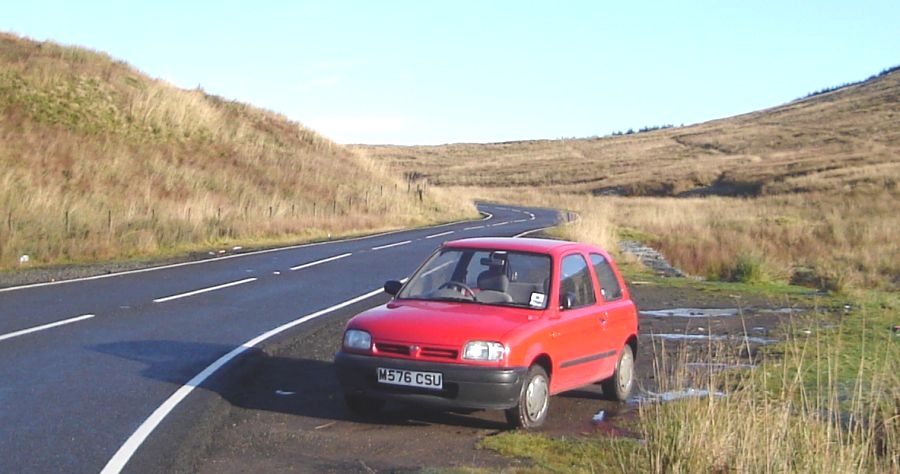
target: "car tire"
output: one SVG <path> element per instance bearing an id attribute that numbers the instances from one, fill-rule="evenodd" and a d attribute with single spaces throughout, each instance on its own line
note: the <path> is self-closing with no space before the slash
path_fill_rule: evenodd
<path id="1" fill-rule="evenodd" d="M 377 399 L 361 395 L 349 394 L 350 393 L 344 395 L 346 406 L 355 414 L 361 416 L 368 417 L 376 415 L 385 406 L 385 400 Z"/>
<path id="2" fill-rule="evenodd" d="M 630 344 L 625 344 L 617 362 L 614 374 L 609 378 L 601 381 L 601 387 L 605 398 L 616 401 L 624 402 L 628 400 L 633 389 L 634 383 L 634 355 Z"/>
<path id="3" fill-rule="evenodd" d="M 549 378 L 545 369 L 539 365 L 534 365 L 528 371 L 516 406 L 506 410 L 506 419 L 510 426 L 514 428 L 528 429 L 537 428 L 545 422 L 549 409 Z"/>

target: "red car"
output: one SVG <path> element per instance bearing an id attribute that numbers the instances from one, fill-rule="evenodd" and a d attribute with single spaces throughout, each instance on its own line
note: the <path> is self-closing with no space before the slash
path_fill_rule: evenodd
<path id="1" fill-rule="evenodd" d="M 543 239 L 491 238 L 458 240 L 443 244 L 415 273 L 406 284 L 389 280 L 384 290 L 395 297 L 387 304 L 358 314 L 347 323 L 341 351 L 336 354 L 335 365 L 348 407 L 357 414 L 374 415 L 388 399 L 449 409 L 503 409 L 511 426 L 526 428 L 539 427 L 546 419 L 551 395 L 600 381 L 605 397 L 624 402 L 633 390 L 638 328 L 637 311 L 619 271 L 605 250 L 586 244 Z"/>

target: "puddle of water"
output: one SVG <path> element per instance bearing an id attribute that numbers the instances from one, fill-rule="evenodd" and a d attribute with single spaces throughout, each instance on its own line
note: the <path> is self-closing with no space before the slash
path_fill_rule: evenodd
<path id="1" fill-rule="evenodd" d="M 760 309 L 755 312 L 767 314 L 785 314 L 789 315 L 794 314 L 798 314 L 804 312 L 804 310 L 797 308 L 781 308 L 777 309 Z"/>
<path id="2" fill-rule="evenodd" d="M 677 390 L 660 393 L 647 392 L 647 395 L 640 395 L 633 397 L 631 401 L 638 403 L 669 402 L 675 401 L 687 398 L 700 397 L 714 397 L 718 398 L 726 396 L 724 393 L 719 391 L 711 392 L 709 390 L 688 388 L 684 390 Z"/>
<path id="3" fill-rule="evenodd" d="M 663 317 L 702 318 L 721 317 L 732 317 L 739 314 L 738 309 L 734 308 L 676 308 L 672 309 L 652 310 L 640 311 L 640 315 L 644 316 Z"/>
<path id="4" fill-rule="evenodd" d="M 737 364 L 719 363 L 697 362 L 686 363 L 686 367 L 691 368 L 707 369 L 713 371 L 718 371 L 732 369 L 753 369 L 757 367 L 757 365 L 751 364 Z"/>
<path id="5" fill-rule="evenodd" d="M 652 337 L 660 339 L 672 340 L 715 341 L 726 341 L 730 340 L 763 345 L 776 343 L 778 341 L 775 339 L 751 336 L 723 336 L 715 335 L 693 334 L 683 334 L 661 333 L 659 334 L 652 334 Z"/>
<path id="6" fill-rule="evenodd" d="M 733 317 L 739 315 L 740 311 L 736 308 L 670 308 L 672 309 L 648 310 L 640 311 L 640 315 L 644 316 L 661 317 L 701 318 Z M 748 313 L 769 314 L 783 314 L 788 315 L 801 313 L 802 310 L 794 308 L 781 308 L 777 309 L 769 309 L 747 310 Z"/>

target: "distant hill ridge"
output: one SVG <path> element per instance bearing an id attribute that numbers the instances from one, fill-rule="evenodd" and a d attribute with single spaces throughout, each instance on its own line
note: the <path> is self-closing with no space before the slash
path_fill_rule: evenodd
<path id="1" fill-rule="evenodd" d="M 742 195 L 749 196 L 826 191 L 857 192 L 886 189 L 896 191 L 900 175 L 900 70 L 895 66 L 865 81 L 828 90 L 777 107 L 685 127 L 664 128 L 640 133 L 586 139 L 542 140 L 485 144 L 456 144 L 436 146 L 355 146 L 399 172 L 422 176 L 437 185 L 500 188 L 539 186 L 565 192 L 643 196 Z"/>

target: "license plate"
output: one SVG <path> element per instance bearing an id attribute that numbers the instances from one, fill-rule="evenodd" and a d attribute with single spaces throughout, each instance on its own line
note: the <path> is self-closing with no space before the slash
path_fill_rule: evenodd
<path id="1" fill-rule="evenodd" d="M 438 390 L 442 390 L 442 374 L 433 372 L 424 372 L 387 368 L 377 368 L 377 379 L 379 383 L 431 389 Z"/>

